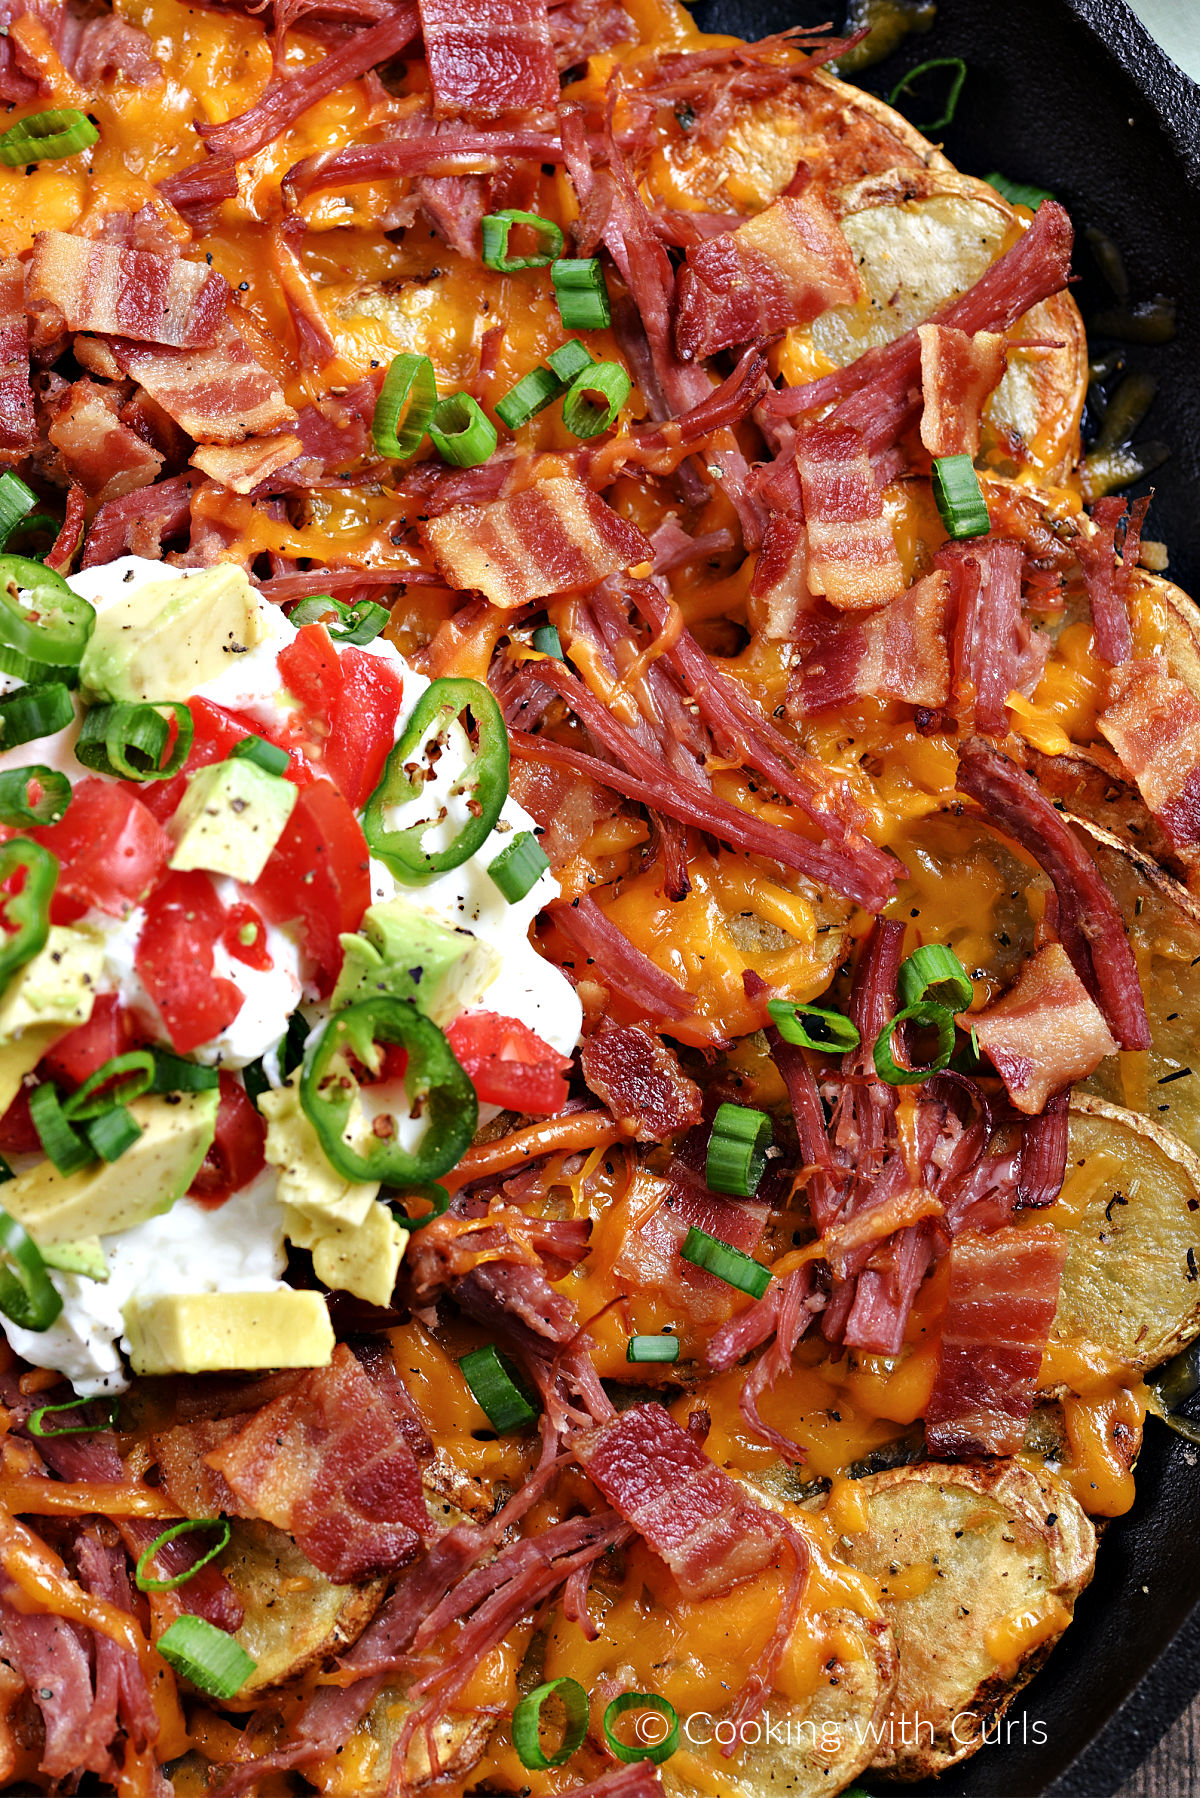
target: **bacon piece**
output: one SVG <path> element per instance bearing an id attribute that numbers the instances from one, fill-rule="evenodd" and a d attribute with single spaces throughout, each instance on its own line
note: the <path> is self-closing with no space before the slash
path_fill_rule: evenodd
<path id="1" fill-rule="evenodd" d="M 1007 348 L 1002 334 L 982 330 L 971 335 L 953 326 L 934 323 L 918 326 L 923 404 L 920 429 L 921 442 L 933 458 L 965 454 L 975 457 L 979 450 L 981 413 L 984 402 L 1002 378 L 1007 365 Z"/>
<path id="2" fill-rule="evenodd" d="M 894 597 L 904 589 L 903 574 L 861 433 L 840 425 L 818 424 L 799 434 L 796 450 L 808 537 L 808 583 L 811 592 L 824 595 L 831 604 L 844 609 L 870 608 Z"/>
<path id="3" fill-rule="evenodd" d="M 777 1561 L 780 1539 L 766 1512 L 747 1498 L 737 1484 L 707 1457 L 695 1438 L 656 1403 L 632 1407 L 605 1424 L 572 1439 L 570 1451 L 607 1500 L 667 1564 L 687 1599 L 704 1599 L 728 1592 L 739 1580 L 756 1575 Z"/>
<path id="4" fill-rule="evenodd" d="M 276 380 L 257 362 L 242 337 L 228 324 L 214 343 L 199 351 L 152 349 L 114 339 L 110 345 L 118 363 L 197 443 L 240 444 L 247 437 L 266 436 L 298 421 Z"/>
<path id="5" fill-rule="evenodd" d="M 552 595 L 589 588 L 620 570 L 653 558 L 649 540 L 576 477 L 557 477 L 485 506 L 456 506 L 426 524 L 423 532 L 450 584 L 460 590 L 479 590 L 494 604 L 508 610 Z"/>
<path id="6" fill-rule="evenodd" d="M 609 1024 L 585 1040 L 580 1055 L 585 1082 L 617 1118 L 624 1132 L 641 1141 L 658 1142 L 700 1122 L 702 1110 L 700 1089 L 683 1073 L 678 1056 L 663 1040 L 636 1026 L 622 1027 Z"/>
<path id="7" fill-rule="evenodd" d="M 1069 1142 L 1069 1093 L 1051 1096 L 1040 1116 L 1031 1119 L 1024 1127 L 1018 1169 L 1018 1202 L 1024 1209 L 1041 1208 L 1054 1202 L 1060 1192 L 1065 1176 Z"/>
<path id="8" fill-rule="evenodd" d="M 832 306 L 857 301 L 863 292 L 853 255 L 835 219 L 812 193 L 781 199 L 734 229 L 688 250 L 686 262 L 677 277 L 676 346 L 680 356 L 689 361 L 731 346 L 771 337 L 790 327 L 809 323 Z"/>
<path id="9" fill-rule="evenodd" d="M 637 1007 L 656 1018 L 671 1022 L 687 1016 L 695 1009 L 695 1000 L 669 975 L 661 970 L 612 923 L 589 892 L 570 902 L 563 901 L 547 909 L 559 930 L 586 956 L 589 967 L 595 965 L 598 976 Z M 605 764 L 596 763 L 597 770 L 605 768 Z"/>
<path id="10" fill-rule="evenodd" d="M 765 637 L 772 641 L 788 641 L 796 636 L 799 619 L 813 610 L 813 597 L 809 582 L 809 557 L 808 538 L 801 507 L 791 513 L 771 512 L 752 580 L 752 595 L 766 605 Z"/>
<path id="11" fill-rule="evenodd" d="M 1000 1076 L 1014 1106 L 1029 1117 L 1041 1113 L 1050 1097 L 1091 1074 L 1103 1059 L 1118 1049 L 1098 1006 L 1094 1003 L 1060 942 L 1045 944 L 1024 966 L 1014 987 L 982 1012 L 964 1014 L 959 1020 L 964 1029 L 973 1029 L 979 1043 Z"/>
<path id="12" fill-rule="evenodd" d="M 696 1227 L 750 1256 L 760 1245 L 769 1214 L 765 1203 L 734 1200 L 711 1192 L 676 1161 L 672 1163 L 670 1184 L 665 1190 L 663 1201 L 644 1223 L 627 1236 L 613 1265 L 616 1276 L 633 1290 L 658 1295 L 701 1327 L 725 1324 L 740 1301 L 735 1290 L 716 1276 L 683 1260 L 681 1253 L 689 1228 Z"/>
<path id="13" fill-rule="evenodd" d="M 418 0 L 431 86 L 439 113 L 467 113 L 488 117 L 525 108 L 555 108 L 560 92 L 548 21 L 546 0 L 473 0 L 468 8 L 451 0 Z"/>
<path id="14" fill-rule="evenodd" d="M 136 554 L 152 560 L 161 558 L 164 541 L 186 530 L 190 519 L 192 497 L 205 483 L 192 474 L 184 474 L 156 483 L 153 487 L 105 504 L 98 511 L 86 536 L 81 566 L 85 568 L 102 565 L 127 554 Z"/>
<path id="15" fill-rule="evenodd" d="M 948 701 L 950 682 L 950 664 L 946 638 L 950 600 L 950 577 L 936 569 L 882 609 L 843 620 L 811 618 L 806 625 L 807 653 L 789 690 L 789 703 L 805 716 L 865 696 L 897 700 L 915 706 L 939 708 Z"/>
<path id="16" fill-rule="evenodd" d="M 338 89 L 358 79 L 406 48 L 421 28 L 416 5 L 407 0 L 374 25 L 356 33 L 337 49 L 300 70 L 272 81 L 251 109 L 223 123 L 198 122 L 196 127 L 212 156 L 244 159 L 278 138 L 304 111 Z M 196 171 L 199 176 L 206 166 L 201 164 Z"/>
<path id="17" fill-rule="evenodd" d="M 29 340 L 24 297 L 24 267 L 16 257 L 0 257 L 0 449 L 22 451 L 31 448 L 35 438 L 33 398 L 30 382 Z"/>
<path id="18" fill-rule="evenodd" d="M 1057 895 L 1059 937 L 1078 975 L 1099 1006 L 1116 1041 L 1123 1049 L 1149 1049 L 1151 1041 L 1137 968 L 1116 902 L 1083 844 L 1031 777 L 981 738 L 964 743 L 959 755 L 958 789 L 976 799 L 995 826 L 1027 849 L 1051 880 Z"/>
<path id="19" fill-rule="evenodd" d="M 80 485 L 73 482 L 69 489 L 61 528 L 53 544 L 44 557 L 46 566 L 61 574 L 68 573 L 82 543 L 86 519 L 87 496 Z"/>
<path id="20" fill-rule="evenodd" d="M 153 484 L 162 466 L 163 457 L 118 419 L 120 396 L 85 377 L 74 383 L 48 406 L 47 438 L 60 452 L 69 475 L 91 496 L 106 502 Z"/>
<path id="21" fill-rule="evenodd" d="M 943 546 L 935 557 L 935 565 L 949 572 L 954 583 L 957 618 L 955 637 L 956 714 L 961 718 L 973 715 L 976 728 L 991 736 L 1005 736 L 1008 730 L 1006 700 L 1028 672 L 1022 665 L 1030 644 L 1030 634 L 1021 613 L 1022 547 L 1013 539 L 990 537 L 965 544 Z M 1040 673 L 1042 654 L 1035 672 Z"/>
<path id="22" fill-rule="evenodd" d="M 1015 1456 L 1021 1449 L 1034 1398 L 1044 1350 L 1053 1324 L 1069 1242 L 1050 1223 L 1040 1223 L 1029 1226 L 1006 1226 L 989 1233 L 968 1229 L 955 1237 L 951 1248 L 949 1299 L 943 1324 L 938 1371 L 925 1414 L 927 1441 L 934 1455 L 954 1459 L 983 1455 Z"/>
<path id="23" fill-rule="evenodd" d="M 222 1476 L 245 1508 L 288 1532 L 314 1564 L 336 1582 L 346 1583 L 399 1569 L 415 1557 L 429 1528 L 417 1462 L 392 1412 L 348 1348 L 339 1343 L 328 1366 L 308 1375 L 288 1394 L 267 1405 L 206 1456 L 207 1464 Z"/>
<path id="24" fill-rule="evenodd" d="M 1149 496 L 1135 501 L 1126 524 L 1122 556 L 1116 553 L 1116 534 L 1126 511 L 1126 501 L 1111 495 L 1098 501 L 1090 517 L 1094 528 L 1092 536 L 1079 535 L 1075 548 L 1083 574 L 1093 617 L 1094 642 L 1097 653 L 1114 667 L 1132 656 L 1132 642 L 1127 605 L 1129 584 L 1139 556 L 1141 530 L 1150 503 Z"/>
<path id="25" fill-rule="evenodd" d="M 193 465 L 231 491 L 246 495 L 303 453 L 303 445 L 298 435 L 285 433 L 270 437 L 249 439 L 238 445 L 203 445 L 197 448 L 191 458 Z"/>
<path id="26" fill-rule="evenodd" d="M 509 789 L 516 802 L 532 815 L 540 828 L 539 845 L 547 856 L 552 870 L 557 871 L 567 864 L 592 834 L 599 822 L 613 815 L 616 801 L 595 781 L 566 774 L 564 770 L 532 762 L 513 762 Z"/>
<path id="27" fill-rule="evenodd" d="M 102 240 L 93 240 L 52 229 L 37 234 L 26 277 L 26 306 L 50 335 L 65 329 L 116 335 L 140 342 L 177 348 L 198 348 L 214 342 L 224 321 L 230 289 L 224 278 L 206 264 L 168 257 Z"/>
<path id="28" fill-rule="evenodd" d="M 1109 677 L 1108 702 L 1098 718 L 1099 729 L 1115 750 L 1125 771 L 1133 778 L 1146 805 L 1162 825 L 1175 849 L 1185 849 L 1200 841 L 1200 704 L 1184 682 L 1169 673 L 1162 660 L 1148 659 L 1122 663 Z"/>

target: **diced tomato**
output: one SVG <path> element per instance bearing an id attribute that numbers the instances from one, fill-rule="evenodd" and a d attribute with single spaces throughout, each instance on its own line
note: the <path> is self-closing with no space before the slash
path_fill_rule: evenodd
<path id="1" fill-rule="evenodd" d="M 278 668 L 288 688 L 304 711 L 298 727 L 306 750 L 318 760 L 353 808 L 360 809 L 378 782 L 392 745 L 402 697 L 402 681 L 391 663 L 351 646 L 338 653 L 324 625 L 303 626 L 294 641 L 278 657 Z"/>
<path id="2" fill-rule="evenodd" d="M 202 872 L 173 872 L 151 896 L 135 958 L 136 968 L 162 1017 L 175 1050 L 184 1055 L 219 1034 L 236 1017 L 243 999 L 235 984 L 213 973 L 213 950 L 225 927 L 225 914 L 210 881 Z"/>
<path id="3" fill-rule="evenodd" d="M 557 1113 L 565 1103 L 569 1092 L 564 1072 L 571 1066 L 570 1059 L 559 1054 L 520 1021 L 487 1011 L 460 1015 L 445 1032 L 457 1060 L 472 1081 L 480 1100 L 524 1113 L 542 1115 Z"/>
<path id="4" fill-rule="evenodd" d="M 73 1029 L 57 1041 L 44 1058 L 42 1065 L 48 1077 L 70 1089 L 80 1086 L 107 1061 L 132 1049 L 145 1039 L 136 1019 L 122 1004 L 118 994 L 104 994 L 96 998 L 89 1021 Z"/>
<path id="5" fill-rule="evenodd" d="M 51 914 L 53 922 L 71 923 L 91 905 L 118 917 L 143 900 L 165 869 L 173 845 L 157 819 L 137 795 L 123 785 L 100 778 L 88 778 L 75 785 L 66 815 L 56 824 L 34 828 L 29 832 L 58 856 L 60 872 Z"/>
<path id="6" fill-rule="evenodd" d="M 285 776 L 301 787 L 314 779 L 312 770 L 305 758 L 286 737 L 246 715 L 229 711 L 200 696 L 189 701 L 194 730 L 193 743 L 183 772 L 169 781 L 142 783 L 131 789 L 162 823 L 173 815 L 183 797 L 189 775 L 209 764 L 227 759 L 236 744 L 250 735 L 257 735 L 276 742 L 293 757 Z"/>
<path id="7" fill-rule="evenodd" d="M 262 912 L 274 923 L 302 921 L 306 949 L 316 965 L 319 990 L 325 996 L 332 990 L 343 959 L 339 935 L 356 931 L 370 900 L 369 855 L 363 832 L 349 804 L 331 782 L 319 780 L 302 789 L 290 820 L 256 884 L 249 889 Z"/>
<path id="8" fill-rule="evenodd" d="M 259 912 L 249 903 L 239 903 L 230 908 L 222 937 L 223 945 L 232 956 L 258 971 L 268 971 L 273 967 L 273 962 L 267 946 L 266 926 Z"/>
<path id="9" fill-rule="evenodd" d="M 38 1153 L 42 1147 L 32 1119 L 29 1104 L 32 1087 L 22 1083 L 14 1100 L 0 1122 L 0 1152 L 7 1156 Z"/>
<path id="10" fill-rule="evenodd" d="M 190 1196 L 218 1205 L 251 1181 L 265 1165 L 264 1149 L 266 1126 L 241 1083 L 223 1070 L 220 1076 L 219 1106 L 213 1142 L 189 1190 Z"/>

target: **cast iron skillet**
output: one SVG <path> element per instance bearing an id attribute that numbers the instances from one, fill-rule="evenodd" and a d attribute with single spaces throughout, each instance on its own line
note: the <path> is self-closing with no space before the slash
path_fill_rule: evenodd
<path id="1" fill-rule="evenodd" d="M 905 72 L 930 56 L 961 55 L 970 68 L 954 123 L 942 133 L 947 154 L 966 173 L 996 170 L 1050 189 L 1069 207 L 1079 234 L 1075 265 L 1082 278 L 1075 290 L 1085 316 L 1112 303 L 1082 235 L 1086 225 L 1100 226 L 1123 251 L 1134 301 L 1165 293 L 1179 304 L 1178 334 L 1165 347 L 1127 346 L 1129 367 L 1153 374 L 1160 390 L 1140 436 L 1165 440 L 1175 453 L 1152 477 L 1155 496 L 1146 533 L 1169 543 L 1172 578 L 1200 598 L 1200 300 L 1200 93 L 1161 52 L 1120 0 L 942 0 L 931 33 L 908 39 L 890 59 L 863 72 L 859 83 L 886 95 Z M 904 1789 L 945 1798 L 1110 1798 L 1200 1686 L 1200 1453 L 1150 1419 L 1133 1512 L 1106 1531 L 1093 1584 L 1079 1604 L 1074 1625 L 1007 1716 L 1007 1738 L 931 1785 Z M 815 0 L 699 0 L 694 12 L 700 26 L 755 38 L 790 25 L 842 21 L 844 6 Z"/>

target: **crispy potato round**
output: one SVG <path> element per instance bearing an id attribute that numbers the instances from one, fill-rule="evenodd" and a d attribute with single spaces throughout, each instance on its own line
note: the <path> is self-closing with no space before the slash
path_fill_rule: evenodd
<path id="1" fill-rule="evenodd" d="M 1056 1339 L 1098 1346 L 1120 1362 L 1147 1372 L 1187 1345 L 1200 1331 L 1200 1157 L 1172 1133 L 1147 1118 L 1085 1094 L 1072 1099 L 1067 1176 L 1060 1199 L 1048 1214 L 1071 1241 L 1053 1332 Z"/>
<path id="2" fill-rule="evenodd" d="M 1001 1715 L 1044 1659 L 1071 1619 L 1076 1599 L 1092 1575 L 1096 1535 L 1085 1513 L 1063 1483 L 1010 1460 L 987 1465 L 948 1466 L 928 1463 L 865 1477 L 854 1486 L 864 1503 L 866 1528 L 840 1538 L 841 1551 L 854 1566 L 879 1580 L 900 1659 L 896 1694 L 872 1765 L 904 1778 L 930 1777 L 982 1746 L 984 1724 Z"/>

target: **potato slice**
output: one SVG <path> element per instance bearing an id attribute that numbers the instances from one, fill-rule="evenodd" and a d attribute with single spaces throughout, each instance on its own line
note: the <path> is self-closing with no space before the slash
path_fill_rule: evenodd
<path id="1" fill-rule="evenodd" d="M 245 1618 L 235 1638 L 257 1664 L 255 1672 L 230 1704 L 235 1709 L 298 1676 L 325 1657 L 336 1654 L 354 1642 L 383 1602 L 388 1581 L 380 1579 L 361 1585 L 337 1586 L 315 1568 L 288 1535 L 261 1521 L 231 1520 L 231 1539 L 220 1566 L 245 1607 Z"/>
<path id="2" fill-rule="evenodd" d="M 398 1687 L 384 1686 L 359 1726 L 337 1754 L 304 1768 L 305 1778 L 328 1798 L 384 1798 L 388 1790 L 392 1754 L 405 1720 L 415 1707 Z M 409 1747 L 406 1765 L 406 1788 L 419 1790 L 435 1781 L 462 1780 L 482 1756 L 494 1726 L 493 1719 L 447 1716 L 431 1730 L 438 1766 L 435 1772 L 424 1730 L 417 1730 Z"/>
<path id="3" fill-rule="evenodd" d="M 1062 1482 L 1008 1460 L 988 1465 L 947 1466 L 928 1463 L 866 1477 L 854 1485 L 864 1507 L 865 1529 L 839 1538 L 842 1553 L 855 1567 L 879 1580 L 900 1660 L 896 1694 L 873 1765 L 904 1778 L 931 1777 L 981 1747 L 984 1725 L 1001 1714 L 1033 1675 L 1071 1619 L 1076 1599 L 1093 1574 L 1096 1535 L 1085 1513 Z"/>
<path id="4" fill-rule="evenodd" d="M 1047 1214 L 1071 1240 L 1053 1333 L 1060 1340 L 1098 1346 L 1123 1363 L 1146 1372 L 1185 1347 L 1200 1331 L 1200 1158 L 1175 1135 L 1145 1117 L 1086 1095 L 1072 1099 L 1067 1177 L 1059 1201 Z"/>

